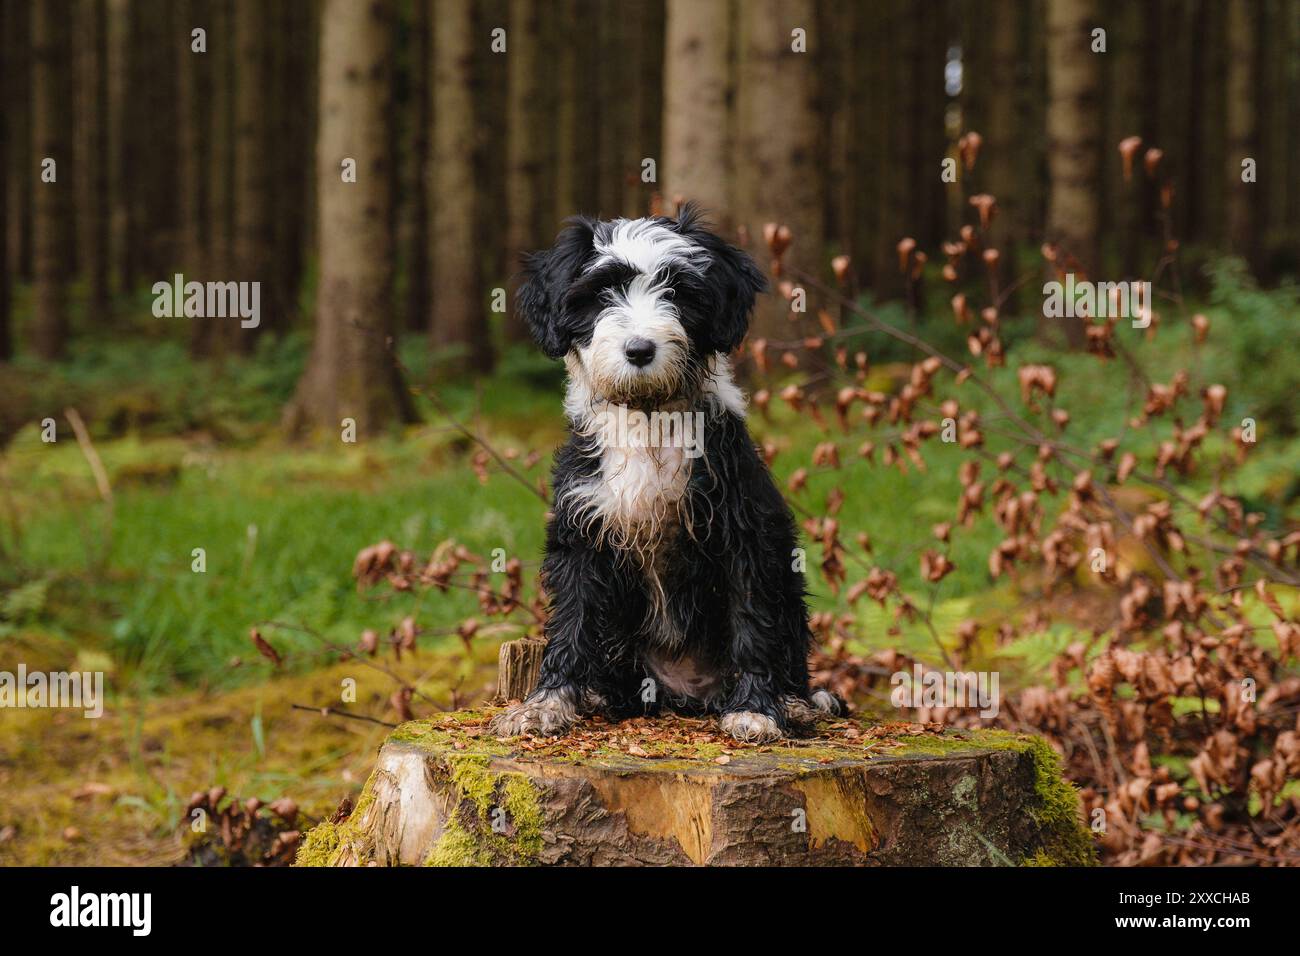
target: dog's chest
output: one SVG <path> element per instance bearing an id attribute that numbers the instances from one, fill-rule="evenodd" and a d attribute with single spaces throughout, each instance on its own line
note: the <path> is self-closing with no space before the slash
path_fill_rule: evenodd
<path id="1" fill-rule="evenodd" d="M 612 416 L 592 433 L 595 473 L 575 490 L 584 509 L 599 517 L 604 530 L 626 545 L 636 541 L 642 548 L 668 538 L 678 519 L 678 508 L 686 494 L 692 470 L 692 459 L 679 441 L 664 440 L 671 437 L 667 431 L 655 432 L 623 426 L 618 418 Z"/>
<path id="2" fill-rule="evenodd" d="M 601 509 L 607 518 L 618 524 L 631 527 L 649 524 L 660 525 L 669 512 L 673 512 L 685 493 L 690 473 L 690 462 L 679 447 L 608 446 L 602 451 L 600 463 Z"/>

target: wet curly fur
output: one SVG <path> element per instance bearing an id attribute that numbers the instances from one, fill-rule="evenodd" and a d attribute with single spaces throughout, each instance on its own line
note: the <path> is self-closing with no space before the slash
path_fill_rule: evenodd
<path id="1" fill-rule="evenodd" d="M 551 603 L 539 683 L 528 699 L 507 709 L 493 724 L 498 735 L 563 734 L 582 714 L 599 713 L 611 719 L 655 713 L 664 707 L 684 714 L 719 714 L 721 729 L 742 741 L 770 742 L 844 706 L 832 693 L 810 689 L 807 661 L 811 645 L 802 574 L 796 570 L 796 523 L 745 427 L 745 400 L 733 382 L 727 355 L 743 340 L 755 298 L 767 284 L 749 256 L 706 230 L 690 206 L 677 217 L 605 221 L 570 219 L 550 250 L 527 256 L 517 306 L 545 354 L 564 359 L 569 375 L 565 405 L 571 436 L 554 457 L 554 512 L 549 522 L 542 576 Z M 620 428 L 633 411 L 699 427 L 695 447 L 681 445 L 687 426 L 651 442 Z"/>

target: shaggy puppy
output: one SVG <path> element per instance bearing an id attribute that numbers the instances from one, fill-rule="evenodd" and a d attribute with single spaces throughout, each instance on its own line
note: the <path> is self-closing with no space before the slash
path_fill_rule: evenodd
<path id="1" fill-rule="evenodd" d="M 807 664 L 810 644 L 793 517 L 745 428 L 745 398 L 733 382 L 728 355 L 744 338 L 755 297 L 767 284 L 749 256 L 704 229 L 689 206 L 675 219 L 569 220 L 551 250 L 527 256 L 518 303 L 535 339 L 549 357 L 565 359 L 570 439 L 555 455 L 553 508 L 541 576 L 551 602 L 540 680 L 533 694 L 495 719 L 497 734 L 562 734 L 585 712 L 617 719 L 667 707 L 679 713 L 720 713 L 722 729 L 742 741 L 771 741 L 822 712 L 839 713 L 843 704 L 827 691 L 810 692 Z"/>

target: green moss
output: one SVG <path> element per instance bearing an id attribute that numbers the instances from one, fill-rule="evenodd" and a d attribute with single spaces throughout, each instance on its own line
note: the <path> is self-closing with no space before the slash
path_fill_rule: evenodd
<path id="1" fill-rule="evenodd" d="M 538 792 L 530 780 L 522 775 L 509 774 L 503 787 L 504 807 L 516 829 L 515 841 L 520 854 L 531 861 L 541 853 L 543 816 L 538 800 Z"/>
<path id="2" fill-rule="evenodd" d="M 425 866 L 529 865 L 541 853 L 543 816 L 536 787 L 528 777 L 519 772 L 492 770 L 488 755 L 451 753 L 443 756 L 443 763 L 460 799 L 460 805 L 453 810 L 445 824 L 443 833 L 425 860 Z M 497 811 L 503 811 L 514 832 L 506 835 L 493 829 Z"/>
<path id="3" fill-rule="evenodd" d="M 1020 865 L 1030 867 L 1056 867 L 1062 865 L 1043 850 L 1039 850 L 1031 856 L 1024 859 Z"/>
<path id="4" fill-rule="evenodd" d="M 462 826 L 457 817 L 453 815 L 448 821 L 442 835 L 425 860 L 424 865 L 432 867 L 451 867 L 490 866 L 494 862 L 490 853 L 479 837 Z"/>
<path id="5" fill-rule="evenodd" d="M 309 830 L 300 846 L 294 862 L 295 867 L 325 867 L 331 864 L 341 843 L 339 825 L 326 821 Z"/>
<path id="6" fill-rule="evenodd" d="M 462 797 L 471 801 L 477 809 L 480 817 L 486 817 L 492 806 L 498 782 L 497 775 L 489 771 L 489 758 L 482 754 L 464 754 L 452 753 L 443 758 L 452 780 Z"/>
<path id="7" fill-rule="evenodd" d="M 1045 854 L 1055 865 L 1070 866 L 1090 866 L 1096 864 L 1096 848 L 1091 836 L 1079 817 L 1079 800 L 1077 790 L 1063 777 L 1060 757 L 1043 738 L 1035 736 L 1026 736 L 1024 750 L 1032 756 L 1035 774 L 1035 791 L 1040 805 L 1030 811 L 1044 833 L 1044 847 L 1030 859 L 1037 859 Z"/>
<path id="8" fill-rule="evenodd" d="M 368 860 L 370 845 L 359 826 L 374 801 L 375 774 L 373 772 L 362 791 L 357 803 L 347 818 L 338 824 L 325 820 L 307 832 L 295 858 L 294 867 L 321 867 L 337 865 L 344 851 L 351 850 L 358 864 L 364 865 Z"/>

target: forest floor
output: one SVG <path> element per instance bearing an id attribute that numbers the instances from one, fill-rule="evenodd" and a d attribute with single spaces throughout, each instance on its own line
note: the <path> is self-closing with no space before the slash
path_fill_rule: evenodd
<path id="1" fill-rule="evenodd" d="M 189 794 L 218 786 L 241 798 L 293 797 L 310 820 L 327 815 L 363 782 L 385 726 L 292 708 L 338 704 L 340 681 L 356 679 L 355 712 L 394 723 L 393 678 L 360 659 L 344 660 L 329 647 L 354 647 L 365 629 L 387 634 L 413 614 L 423 630 L 417 655 L 382 662 L 418 688 L 417 714 L 479 701 L 491 690 L 497 644 L 507 633 L 486 629 L 468 643 L 449 632 L 478 609 L 473 594 L 360 594 L 350 572 L 358 550 L 385 539 L 425 555 L 449 538 L 482 555 L 500 548 L 535 568 L 543 537 L 545 505 L 532 491 L 503 473 L 453 424 L 424 403 L 425 423 L 361 445 L 329 440 L 289 447 L 275 423 L 301 363 L 302 345 L 292 339 L 251 360 L 192 368 L 179 345 L 89 346 L 60 368 L 20 368 L 4 410 L 10 429 L 0 461 L 0 669 L 105 671 L 109 689 L 105 716 L 95 721 L 58 710 L 0 711 L 0 863 L 168 863 L 183 859 Z M 924 476 L 861 460 L 846 448 L 841 470 L 813 468 L 796 499 L 817 512 L 834 488 L 847 492 L 838 518 L 844 529 L 869 531 L 878 564 L 897 570 L 904 590 L 923 588 L 917 559 L 932 524 L 950 520 L 961 487 L 950 448 L 927 446 Z M 507 454 L 531 484 L 546 480 L 550 451 L 563 437 L 558 373 L 522 350 L 491 380 L 441 392 L 453 416 Z M 985 559 L 999 531 L 986 521 L 954 538 L 954 571 L 934 594 L 933 620 L 946 636 L 965 618 L 991 620 L 1026 609 L 1014 583 L 989 584 Z M 1090 358 L 1040 354 L 1027 341 L 1017 360 L 1047 359 L 1063 370 L 1061 404 L 1072 409 L 1071 435 L 1080 446 L 1101 437 L 1132 399 Z M 1239 491 L 1274 524 L 1295 519 L 1300 442 L 1263 441 L 1239 475 Z M 1056 601 L 1050 631 L 1026 646 L 993 649 L 1004 681 L 1033 680 L 1058 651 L 1109 609 L 1081 592 Z M 832 415 L 822 430 L 799 425 L 773 401 L 770 415 L 752 414 L 754 436 L 779 448 L 773 468 L 782 487 L 819 444 L 838 435 Z M 933 653 L 933 636 L 917 623 L 897 627 L 869 600 L 857 604 L 861 654 L 889 646 L 918 657 Z M 112 492 L 106 502 L 61 410 L 72 405 L 87 419 Z M 809 573 L 810 602 L 815 609 L 844 608 L 817 574 Z M 873 373 L 872 388 L 892 389 L 907 366 L 882 362 Z M 255 626 L 284 658 L 278 668 L 259 655 L 248 635 Z M 1153 346 L 1147 355 L 1156 376 L 1187 356 Z M 55 417 L 59 440 L 42 442 L 40 419 Z M 997 373 L 1014 395 L 1014 368 Z M 1193 494 L 1213 478 L 1204 475 L 1186 488 Z"/>

